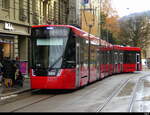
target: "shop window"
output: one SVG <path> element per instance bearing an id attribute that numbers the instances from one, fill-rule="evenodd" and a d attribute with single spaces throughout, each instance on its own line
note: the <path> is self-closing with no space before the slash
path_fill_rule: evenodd
<path id="1" fill-rule="evenodd" d="M 10 1 L 11 0 L 2 0 L 2 8 L 7 9 L 9 9 Z"/>

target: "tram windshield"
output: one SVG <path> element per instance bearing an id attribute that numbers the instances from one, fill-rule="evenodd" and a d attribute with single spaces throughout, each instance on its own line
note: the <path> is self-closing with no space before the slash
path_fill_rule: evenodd
<path id="1" fill-rule="evenodd" d="M 33 28 L 32 31 L 32 63 L 32 67 L 37 68 L 46 68 L 44 69 L 49 68 L 60 68 L 62 64 L 62 57 L 64 53 L 66 47 L 67 41 L 69 37 L 69 28 L 63 27 L 42 27 L 38 28 Z"/>
<path id="2" fill-rule="evenodd" d="M 136 53 L 138 52 L 134 51 L 125 51 L 124 54 L 124 63 L 127 64 L 135 64 L 136 62 Z"/>

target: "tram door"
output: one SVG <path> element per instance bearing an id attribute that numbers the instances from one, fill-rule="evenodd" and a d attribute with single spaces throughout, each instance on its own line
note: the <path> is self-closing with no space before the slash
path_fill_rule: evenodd
<path id="1" fill-rule="evenodd" d="M 140 53 L 136 53 L 136 70 L 139 71 L 140 71 Z"/>
<path id="2" fill-rule="evenodd" d="M 123 53 L 120 53 L 120 60 L 121 68 L 121 72 L 123 72 Z"/>
<path id="3" fill-rule="evenodd" d="M 115 64 L 114 69 L 114 73 L 117 73 L 118 71 L 118 54 L 117 50 L 114 54 L 115 63 L 114 66 Z"/>
<path id="4" fill-rule="evenodd" d="M 77 41 L 76 46 L 76 86 L 79 87 L 80 87 L 80 65 L 81 67 L 80 63 L 81 65 L 80 56 L 80 42 Z"/>

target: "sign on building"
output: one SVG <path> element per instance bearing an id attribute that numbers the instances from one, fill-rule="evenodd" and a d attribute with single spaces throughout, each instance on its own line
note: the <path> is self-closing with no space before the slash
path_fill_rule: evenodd
<path id="1" fill-rule="evenodd" d="M 9 30 L 14 30 L 14 29 L 11 23 L 5 23 L 4 28 L 4 29 Z"/>

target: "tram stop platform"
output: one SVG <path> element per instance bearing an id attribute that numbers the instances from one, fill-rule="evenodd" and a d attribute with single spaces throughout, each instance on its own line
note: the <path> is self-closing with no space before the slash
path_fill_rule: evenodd
<path id="1" fill-rule="evenodd" d="M 25 77 L 25 78 L 24 82 L 23 87 L 16 86 L 9 88 L 4 87 L 6 86 L 0 85 L 0 99 L 3 97 L 10 96 L 11 95 L 18 94 L 28 91 L 32 90 L 30 88 L 30 78 L 29 77 Z"/>

